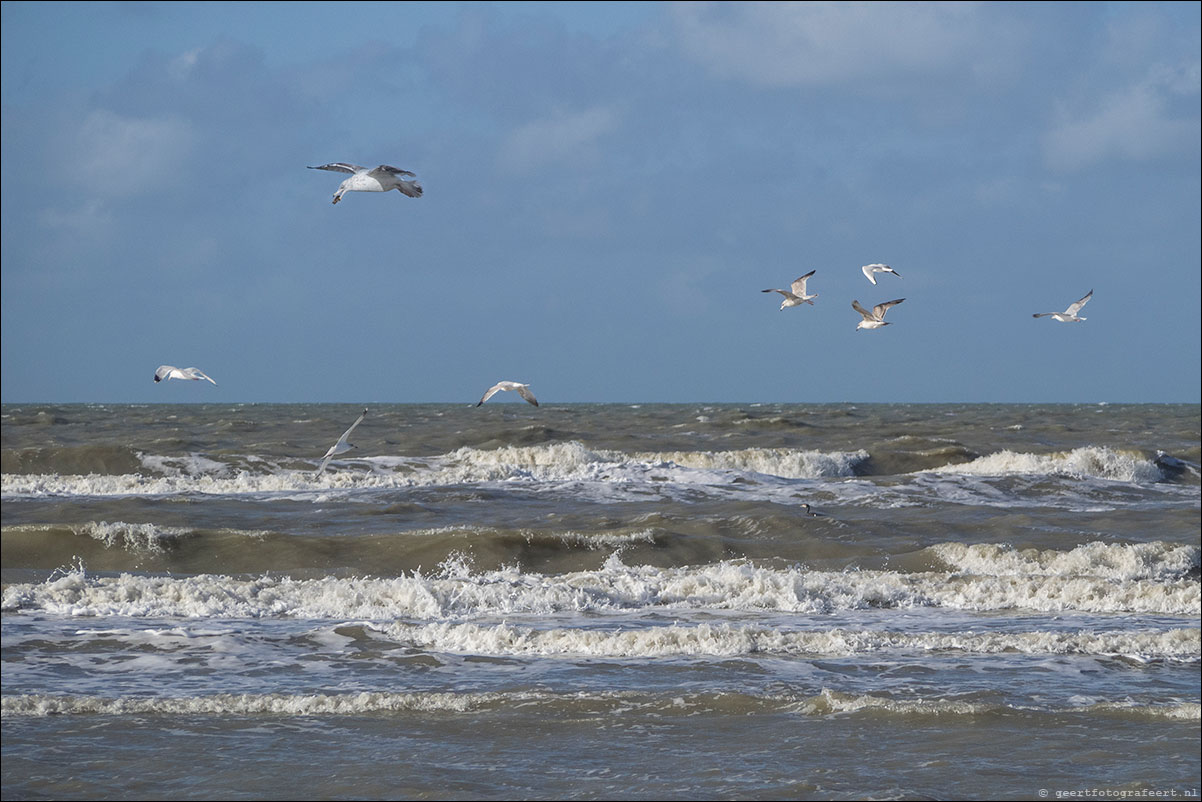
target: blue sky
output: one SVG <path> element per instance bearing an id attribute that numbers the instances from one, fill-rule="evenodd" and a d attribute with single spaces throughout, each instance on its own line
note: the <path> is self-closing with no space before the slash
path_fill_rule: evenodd
<path id="1" fill-rule="evenodd" d="M 472 402 L 500 378 L 529 382 L 541 401 L 1198 402 L 1200 395 L 1200 3 L 764 3 L 2 3 L 2 397 L 4 402 Z M 395 165 L 417 172 L 425 196 L 355 193 L 331 206 L 341 175 L 305 168 L 334 161 Z M 816 305 L 779 311 L 778 288 L 811 269 Z M 901 297 L 885 329 L 857 332 L 853 298 L 867 305 Z M 162 363 L 200 367 L 220 384 L 151 381 Z M 1062 324 L 1031 313 L 1061 310 L 1093 288 L 1084 323 Z M 859 267 L 885 262 L 901 273 L 869 285 Z"/>

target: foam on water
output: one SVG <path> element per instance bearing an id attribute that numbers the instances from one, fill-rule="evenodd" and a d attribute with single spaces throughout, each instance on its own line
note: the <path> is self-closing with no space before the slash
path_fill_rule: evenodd
<path id="1" fill-rule="evenodd" d="M 868 458 L 867 452 L 825 452 L 784 449 L 748 449 L 725 452 L 650 452 L 634 454 L 590 449 L 575 441 L 563 443 L 483 449 L 465 447 L 444 455 L 429 458 L 379 457 L 342 461 L 342 468 L 320 474 L 253 458 L 238 459 L 241 468 L 194 454 L 182 459 L 141 455 L 145 473 L 69 475 L 43 474 L 4 474 L 2 488 L 4 497 L 167 495 L 194 494 L 248 495 L 335 490 L 424 487 L 495 482 L 649 484 L 726 485 L 747 474 L 787 479 L 853 477 L 856 467 Z"/>
<path id="2" fill-rule="evenodd" d="M 1008 546 L 991 544 L 968 544 L 954 542 L 932 545 L 927 551 L 953 570 L 975 574 L 1017 576 L 1091 576 L 1122 581 L 1148 579 L 1179 578 L 1198 571 L 1202 557 L 1202 548 L 1195 545 L 1162 543 L 1111 544 L 1093 542 L 1065 551 L 1050 549 L 1015 549 Z"/>
<path id="3" fill-rule="evenodd" d="M 428 651 L 511 656 L 549 656 L 562 655 L 619 658 L 699 656 L 775 655 L 841 657 L 886 651 L 914 653 L 951 652 L 994 655 L 999 653 L 1122 656 L 1141 661 L 1169 659 L 1196 662 L 1201 659 L 1202 637 L 1197 629 L 1182 628 L 1157 632 L 1036 631 L 1012 633 L 986 632 L 900 632 L 883 630 L 839 629 L 800 631 L 723 624 L 673 625 L 619 629 L 577 628 L 540 629 L 503 623 L 494 625 L 442 622 L 422 625 L 395 623 L 378 630 L 391 640 Z"/>
<path id="4" fill-rule="evenodd" d="M 79 569 L 39 584 L 13 584 L 5 588 L 2 610 L 40 610 L 62 615 L 180 617 L 272 617 L 436 620 L 450 616 L 528 614 L 661 608 L 820 613 L 869 608 L 940 608 L 970 610 L 1133 612 L 1196 616 L 1202 607 L 1198 580 L 1151 567 L 1145 570 L 1157 578 L 1116 578 L 1108 566 L 1101 574 L 1049 574 L 1036 562 L 1037 573 L 989 574 L 875 571 L 812 571 L 801 567 L 775 568 L 740 560 L 677 568 L 625 565 L 613 554 L 599 570 L 547 575 L 510 568 L 474 574 L 463 564 L 440 575 L 369 578 L 302 580 L 266 576 L 251 580 L 212 575 L 178 577 L 122 575 L 115 578 L 94 578 Z M 1177 549 L 1162 547 L 1171 561 L 1180 562 Z"/>
<path id="5" fill-rule="evenodd" d="M 999 476 L 1016 474 L 1092 478 L 1132 483 L 1155 483 L 1165 479 L 1164 472 L 1156 464 L 1139 453 L 1103 447 L 1090 446 L 1046 455 L 1008 451 L 1002 451 L 978 458 L 966 463 L 950 464 L 932 470 L 941 473 Z"/>
<path id="6" fill-rule="evenodd" d="M 899 699 L 891 697 L 866 694 L 849 694 L 824 689 L 822 693 L 798 702 L 797 711 L 809 715 L 821 715 L 868 712 L 905 715 L 940 716 L 970 716 L 1018 714 L 1029 715 L 1037 709 L 1028 707 L 1015 707 L 993 702 L 983 702 L 964 699 Z M 1094 714 L 1106 713 L 1181 720 L 1200 720 L 1200 706 L 1195 703 L 1168 703 L 1161 705 L 1132 703 L 1092 705 L 1049 710 L 1045 712 Z"/>
<path id="7" fill-rule="evenodd" d="M 815 695 L 721 693 L 689 693 L 654 695 L 625 692 L 559 694 L 533 691 L 472 693 L 438 692 L 412 693 L 368 692 L 337 694 L 222 694 L 176 697 L 117 697 L 34 694 L 5 696 L 0 701 L 0 713 L 4 718 L 58 715 L 165 716 L 222 715 L 292 717 L 333 717 L 405 712 L 467 714 L 534 706 L 594 715 L 625 714 L 639 710 L 679 716 L 777 711 L 815 717 L 864 713 L 912 716 L 944 716 L 1097 714 L 1160 719 L 1198 721 L 1200 716 L 1198 703 L 1107 703 L 1069 707 L 1018 707 L 996 702 L 967 699 L 916 699 L 867 694 L 853 694 L 824 689 Z"/>

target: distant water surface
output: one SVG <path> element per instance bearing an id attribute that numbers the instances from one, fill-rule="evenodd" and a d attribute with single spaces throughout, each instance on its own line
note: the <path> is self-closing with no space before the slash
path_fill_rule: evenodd
<path id="1" fill-rule="evenodd" d="M 373 405 L 350 439 L 358 447 L 315 474 L 322 455 L 363 409 L 352 405 L 4 405 L 2 413 L 3 783 L 5 798 L 974 798 L 1056 798 L 1057 790 L 1168 791 L 1196 799 L 1200 782 L 1200 408 L 1196 405 L 529 405 L 495 399 L 487 405 Z"/>

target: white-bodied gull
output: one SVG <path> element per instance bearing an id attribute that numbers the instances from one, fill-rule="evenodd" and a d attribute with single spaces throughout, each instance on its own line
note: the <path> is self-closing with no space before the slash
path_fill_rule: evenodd
<path id="1" fill-rule="evenodd" d="M 1092 297 L 1093 292 L 1092 288 L 1084 297 L 1072 304 L 1062 313 L 1036 313 L 1032 316 L 1037 318 L 1049 316 L 1060 322 L 1079 322 L 1087 319 L 1077 315 L 1083 307 Z"/>
<path id="2" fill-rule="evenodd" d="M 765 293 L 774 292 L 780 293 L 784 298 L 779 309 L 783 310 L 788 307 L 798 306 L 803 303 L 813 304 L 812 299 L 818 297 L 817 293 L 811 295 L 807 294 L 806 287 L 807 280 L 817 271 L 813 270 L 791 282 L 791 291 L 782 289 L 766 289 L 761 291 Z"/>
<path id="3" fill-rule="evenodd" d="M 878 263 L 863 266 L 862 271 L 866 277 L 875 286 L 877 282 L 875 274 L 885 272 L 892 273 L 900 278 L 900 275 L 888 265 Z"/>
<path id="4" fill-rule="evenodd" d="M 529 389 L 529 385 L 527 384 L 510 381 L 501 381 L 496 384 L 487 390 L 476 406 L 478 407 L 487 401 L 499 391 L 505 391 L 516 390 L 521 397 L 533 406 L 539 406 L 538 401 Z"/>
<path id="5" fill-rule="evenodd" d="M 191 367 L 182 369 L 167 365 L 163 365 L 158 367 L 154 375 L 154 382 L 158 383 L 164 380 L 176 379 L 197 381 L 200 380 L 207 380 L 215 385 L 217 384 L 214 380 L 199 369 L 195 367 Z"/>
<path id="6" fill-rule="evenodd" d="M 857 300 L 853 300 L 852 305 L 855 310 L 864 318 L 857 326 L 857 330 L 862 329 L 875 329 L 891 324 L 882 319 L 889 309 L 903 302 L 905 298 L 881 303 L 874 306 L 871 312 L 862 307 Z"/>
<path id="7" fill-rule="evenodd" d="M 344 453 L 357 446 L 348 442 L 348 439 L 353 430 L 363 421 L 368 409 L 364 409 L 362 413 L 350 427 L 345 431 L 334 445 L 326 452 L 316 473 L 319 475 L 325 470 L 328 463 L 332 457 Z"/>
<path id="8" fill-rule="evenodd" d="M 350 173 L 350 177 L 342 181 L 333 197 L 333 203 L 337 204 L 346 192 L 351 191 L 386 192 L 395 189 L 409 197 L 416 198 L 422 196 L 423 190 L 419 182 L 406 180 L 401 176 L 416 177 L 415 173 L 387 165 L 381 165 L 370 169 L 350 163 L 331 163 L 309 168 L 330 171 Z"/>

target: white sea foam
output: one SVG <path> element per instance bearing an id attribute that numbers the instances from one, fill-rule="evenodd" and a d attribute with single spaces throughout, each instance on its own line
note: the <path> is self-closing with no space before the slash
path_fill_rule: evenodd
<path id="1" fill-rule="evenodd" d="M 722 470 L 754 473 L 777 477 L 799 479 L 849 477 L 854 476 L 856 467 L 869 459 L 868 452 L 861 450 L 853 452 L 825 452 L 778 448 L 752 448 L 728 451 L 696 451 L 656 452 L 636 455 L 636 459 L 654 462 L 666 462 L 683 467 L 707 470 Z"/>
<path id="2" fill-rule="evenodd" d="M 798 712 L 808 715 L 820 715 L 867 712 L 906 715 L 947 716 L 967 715 L 974 716 L 1018 713 L 1029 715 L 1036 710 L 1029 707 L 1019 708 L 996 703 L 973 701 L 969 699 L 902 699 L 881 695 L 843 693 L 827 689 L 814 696 L 800 701 L 796 706 Z M 1047 712 L 1062 712 L 1092 715 L 1103 714 L 1116 714 L 1154 718 L 1198 721 L 1200 716 L 1200 706 L 1196 703 L 1143 704 L 1133 703 L 1104 703 L 1060 709 L 1053 708 Z"/>
<path id="3" fill-rule="evenodd" d="M 502 695 L 440 692 L 410 693 L 361 692 L 344 694 L 223 694 L 174 698 L 132 697 L 113 698 L 90 696 L 52 695 L 4 696 L 0 701 L 3 716 L 88 715 L 200 715 L 207 714 L 240 715 L 308 716 L 357 715 L 367 713 L 409 711 L 435 711 L 466 712 L 497 701 Z"/>
<path id="4" fill-rule="evenodd" d="M 75 531 L 100 541 L 108 547 L 116 547 L 134 551 L 144 551 L 161 552 L 175 542 L 189 535 L 191 530 L 185 528 L 164 526 L 148 523 L 137 524 L 120 521 L 114 522 L 99 521 L 85 523 Z"/>
<path id="5" fill-rule="evenodd" d="M 996 452 L 968 462 L 948 465 L 933 469 L 933 472 L 942 473 L 997 476 L 1017 474 L 1030 475 L 1065 476 L 1077 478 L 1093 478 L 1132 483 L 1152 483 L 1162 481 L 1165 477 L 1163 471 L 1152 461 L 1138 453 L 1103 447 L 1092 446 L 1044 455 L 1009 451 Z"/>
<path id="6" fill-rule="evenodd" d="M 549 483 L 595 483 L 621 486 L 671 483 L 687 486 L 728 486 L 746 475 L 787 479 L 852 477 L 857 465 L 868 459 L 868 452 L 824 452 L 787 449 L 748 449 L 725 452 L 650 452 L 633 454 L 590 449 L 575 441 L 534 446 L 510 446 L 494 449 L 461 448 L 448 454 L 423 458 L 382 456 L 342 461 L 342 468 L 317 475 L 311 470 L 286 467 L 249 458 L 240 461 L 249 471 L 196 455 L 181 458 L 141 457 L 146 473 L 70 475 L 40 474 L 5 474 L 2 478 L 3 497 L 182 495 L 256 495 L 509 482 Z"/>
<path id="7" fill-rule="evenodd" d="M 1202 643 L 1198 629 L 1183 628 L 1154 632 L 1067 632 L 1039 631 L 1014 633 L 996 632 L 908 632 L 838 629 L 786 632 L 776 628 L 704 624 L 608 629 L 586 628 L 537 629 L 504 623 L 492 625 L 469 623 L 441 622 L 421 625 L 394 623 L 380 629 L 389 639 L 427 651 L 512 656 L 553 656 L 560 655 L 623 658 L 694 656 L 730 656 L 754 654 L 842 657 L 877 652 L 957 652 L 981 654 L 1001 653 L 1124 656 L 1143 661 L 1163 659 L 1198 662 Z"/>
<path id="8" fill-rule="evenodd" d="M 1138 716 L 1142 718 L 1194 721 L 1200 720 L 1200 705 L 1192 702 L 1159 704 L 1106 702 L 1072 707 L 1016 707 L 999 703 L 950 698 L 937 699 L 903 698 L 872 694 L 854 694 L 825 689 L 812 696 L 791 694 L 761 695 L 715 692 L 709 693 L 647 694 L 632 692 L 581 692 L 565 694 L 542 692 L 431 692 L 399 693 L 367 691 L 338 694 L 220 694 L 176 697 L 56 695 L 46 694 L 6 695 L 0 699 L 0 714 L 3 718 L 60 715 L 270 716 L 282 718 L 352 716 L 403 712 L 472 713 L 533 705 L 593 714 L 618 713 L 652 709 L 664 715 L 690 716 L 705 712 L 780 710 L 808 716 L 820 716 L 863 713 L 914 716 L 953 716 L 1067 714 Z"/>
<path id="9" fill-rule="evenodd" d="M 1008 546 L 988 544 L 943 543 L 930 547 L 929 551 L 952 570 L 984 575 L 1029 576 L 1089 576 L 1123 581 L 1130 580 L 1176 578 L 1198 570 L 1202 557 L 1202 548 L 1193 545 L 1158 542 L 1127 544 L 1088 543 L 1067 551 L 1028 549 L 1015 549 Z"/>
<path id="10" fill-rule="evenodd" d="M 705 609 L 818 613 L 867 608 L 941 608 L 969 610 L 1132 612 L 1195 616 L 1200 613 L 1199 583 L 1194 579 L 1116 579 L 1111 576 L 1043 574 L 983 575 L 939 572 L 903 573 L 888 571 L 812 571 L 799 567 L 774 569 L 739 560 L 689 567 L 624 566 L 615 554 L 598 570 L 547 576 L 511 568 L 474 574 L 465 567 L 436 576 L 299 580 L 269 576 L 251 580 L 209 575 L 176 578 L 147 576 L 91 577 L 78 570 L 39 584 L 12 584 L 4 589 L 3 610 L 41 610 L 65 616 L 268 617 L 437 620 L 451 616 L 529 614 L 659 608 L 690 610 Z"/>

